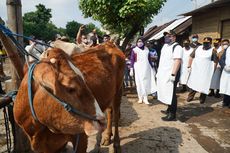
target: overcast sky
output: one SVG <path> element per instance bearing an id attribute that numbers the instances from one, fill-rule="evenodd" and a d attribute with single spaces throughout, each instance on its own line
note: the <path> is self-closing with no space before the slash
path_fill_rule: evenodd
<path id="1" fill-rule="evenodd" d="M 100 26 L 100 23 L 92 20 L 93 19 L 88 18 L 84 18 L 78 6 L 78 0 L 21 0 L 22 4 L 22 12 L 23 14 L 27 12 L 34 11 L 36 10 L 35 5 L 40 4 L 38 3 L 44 4 L 47 8 L 51 8 L 52 10 L 52 21 L 57 27 L 61 27 L 65 28 L 66 23 L 69 21 L 76 21 L 80 23 L 87 24 L 91 22 L 97 25 L 98 26 Z M 196 7 L 199 7 L 206 4 L 210 2 L 212 0 L 167 0 L 167 1 L 164 6 L 161 10 L 159 14 L 155 17 L 154 18 L 152 23 L 148 25 L 146 29 L 154 25 L 160 25 L 170 21 L 176 18 L 178 18 L 178 15 L 192 10 Z M 6 21 L 7 17 L 6 4 L 6 0 L 0 0 L 0 16 Z"/>

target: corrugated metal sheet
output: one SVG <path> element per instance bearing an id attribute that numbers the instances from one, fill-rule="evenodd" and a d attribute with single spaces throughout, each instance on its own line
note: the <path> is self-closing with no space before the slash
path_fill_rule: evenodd
<path id="1" fill-rule="evenodd" d="M 176 34 L 180 34 L 184 32 L 190 27 L 190 31 L 192 28 L 192 18 L 189 18 L 188 20 L 178 26 L 174 29 L 173 29 Z"/>
<path id="2" fill-rule="evenodd" d="M 186 16 L 190 16 L 196 14 L 204 12 L 208 12 L 206 11 L 210 10 L 212 11 L 213 9 L 225 6 L 230 6 L 230 0 L 219 0 L 214 2 L 199 8 L 189 12 L 182 14 L 182 15 Z"/>
<path id="3" fill-rule="evenodd" d="M 174 19 L 173 21 L 171 21 L 162 25 L 157 27 L 157 26 L 152 27 L 145 33 L 143 37 L 144 37 L 144 40 L 147 40 L 157 33 L 161 31 L 161 30 L 165 28 L 169 25 L 175 21 Z"/>
<path id="4" fill-rule="evenodd" d="M 154 40 L 155 39 L 156 40 L 161 38 L 162 36 L 163 38 L 163 33 L 166 31 L 173 30 L 177 27 L 191 18 L 191 16 L 186 16 L 188 17 L 183 17 L 179 19 L 176 20 L 165 28 L 163 29 L 159 32 L 152 36 L 149 40 Z"/>

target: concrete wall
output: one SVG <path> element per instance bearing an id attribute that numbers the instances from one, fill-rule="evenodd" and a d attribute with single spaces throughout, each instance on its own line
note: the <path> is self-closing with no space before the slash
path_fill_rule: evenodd
<path id="1" fill-rule="evenodd" d="M 192 30 L 192 34 L 198 34 L 199 36 L 200 41 L 201 43 L 203 39 L 206 35 L 207 36 L 214 38 L 218 38 L 221 37 L 222 27 L 222 22 L 225 20 L 230 20 L 230 10 L 229 6 L 225 6 L 221 8 L 218 8 L 206 11 L 202 13 L 196 14 L 193 15 Z M 230 32 L 230 26 L 227 30 L 227 32 Z M 230 39 L 229 37 L 228 39 Z M 226 29 L 225 30 L 226 32 Z"/>

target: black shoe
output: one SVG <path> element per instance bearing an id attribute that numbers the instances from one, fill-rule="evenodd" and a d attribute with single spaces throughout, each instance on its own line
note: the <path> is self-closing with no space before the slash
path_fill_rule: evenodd
<path id="1" fill-rule="evenodd" d="M 205 102 L 205 100 L 200 100 L 200 104 L 204 104 Z"/>
<path id="2" fill-rule="evenodd" d="M 187 89 L 186 85 L 182 85 L 182 90 L 181 88 L 180 92 L 183 93 L 187 91 Z"/>
<path id="3" fill-rule="evenodd" d="M 178 92 L 183 93 L 187 91 L 187 90 L 183 88 Z"/>
<path id="4" fill-rule="evenodd" d="M 176 115 L 171 113 L 168 113 L 168 115 L 164 117 L 160 118 L 164 121 L 176 121 Z"/>
<path id="5" fill-rule="evenodd" d="M 212 88 L 208 95 L 210 97 L 215 95 L 214 92 L 214 90 Z"/>
<path id="6" fill-rule="evenodd" d="M 218 93 L 216 93 L 215 96 L 215 98 L 220 98 L 222 96 Z"/>
<path id="7" fill-rule="evenodd" d="M 161 110 L 162 115 L 163 114 L 167 114 L 166 115 L 170 112 L 167 110 Z"/>
<path id="8" fill-rule="evenodd" d="M 229 107 L 230 105 L 229 105 L 225 103 L 224 104 L 223 102 L 222 107 Z"/>

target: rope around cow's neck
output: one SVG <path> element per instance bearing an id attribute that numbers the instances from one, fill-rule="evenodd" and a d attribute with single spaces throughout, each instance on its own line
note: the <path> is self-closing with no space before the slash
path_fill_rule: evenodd
<path id="1" fill-rule="evenodd" d="M 44 85 L 40 83 L 40 85 L 44 91 L 56 101 L 60 104 L 69 112 L 79 116 L 80 117 L 90 120 L 96 121 L 100 121 L 94 116 L 92 116 L 78 110 L 74 108 L 69 104 L 55 95 L 55 94 L 48 90 Z M 29 102 L 32 115 L 35 120 L 38 121 L 38 119 L 35 112 L 33 105 L 33 97 L 32 88 L 33 72 L 34 70 L 36 65 L 41 62 L 35 62 L 30 65 L 28 73 L 28 90 Z"/>

